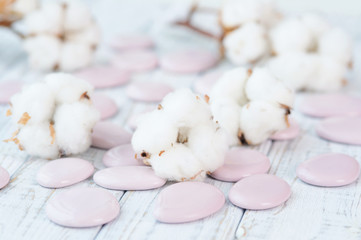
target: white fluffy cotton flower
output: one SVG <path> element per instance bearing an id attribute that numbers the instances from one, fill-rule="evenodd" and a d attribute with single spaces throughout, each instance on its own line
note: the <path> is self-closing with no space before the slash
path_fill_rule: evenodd
<path id="1" fill-rule="evenodd" d="M 81 153 L 88 149 L 91 143 L 91 135 L 92 129 L 99 118 L 99 113 L 92 104 L 91 97 L 93 91 L 93 87 L 83 80 L 64 73 L 54 73 L 46 76 L 44 80 L 24 87 L 22 91 L 14 95 L 11 99 L 11 108 L 8 112 L 8 115 L 12 115 L 12 119 L 17 123 L 18 129 L 11 138 L 7 140 L 16 143 L 21 150 L 25 150 L 28 154 L 50 159 L 56 158 L 60 156 Z"/>
<path id="2" fill-rule="evenodd" d="M 94 51 L 100 39 L 100 31 L 93 19 L 89 9 L 85 5 L 75 1 L 68 1 L 66 2 L 53 2 L 45 4 L 39 9 L 27 15 L 24 20 L 27 36 L 25 40 L 25 49 L 28 53 L 31 66 L 35 69 L 43 70 L 47 71 L 54 70 L 72 71 L 89 65 L 92 61 Z"/>
<path id="3" fill-rule="evenodd" d="M 252 71 L 241 67 L 232 70 L 224 74 L 213 87 L 210 98 L 211 107 L 214 118 L 227 133 L 229 145 L 244 144 L 259 144 L 265 140 L 274 133 L 287 127 L 288 123 L 288 115 L 293 104 L 294 98 L 293 92 L 280 81 L 266 68 L 256 68 Z"/>
<path id="4" fill-rule="evenodd" d="M 224 156 L 228 147 L 225 136 L 225 132 L 212 120 L 212 114 L 209 106 L 206 100 L 193 93 L 188 89 L 181 89 L 167 95 L 157 109 L 149 113 L 144 114 L 139 121 L 138 127 L 133 136 L 132 143 L 135 152 L 151 165 L 157 175 L 164 178 L 177 181 L 192 180 L 201 180 L 207 172 L 212 172 L 222 165 L 224 161 Z"/>
<path id="5" fill-rule="evenodd" d="M 225 50 L 225 54 L 230 61 L 237 65 L 252 63 L 260 59 L 260 58 L 268 53 L 268 42 L 265 29 L 261 24 L 251 22 L 243 25 L 239 28 L 227 34 L 223 40 L 223 45 Z"/>

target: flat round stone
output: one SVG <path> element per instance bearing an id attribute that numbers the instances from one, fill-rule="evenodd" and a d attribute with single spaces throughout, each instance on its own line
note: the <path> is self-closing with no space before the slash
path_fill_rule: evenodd
<path id="1" fill-rule="evenodd" d="M 94 171 L 93 165 L 89 162 L 85 160 L 77 158 L 61 158 L 63 159 L 51 160 L 46 164 L 38 171 L 36 179 L 39 184 L 44 187 L 51 188 L 60 188 L 64 187 L 69 186 L 82 181 L 86 179 L 92 175 Z"/>
<path id="2" fill-rule="evenodd" d="M 200 77 L 196 80 L 193 87 L 196 92 L 202 95 L 210 95 L 211 90 L 214 85 L 219 79 L 223 74 L 223 72 L 221 71 L 212 71 L 214 72 L 207 73 Z"/>
<path id="3" fill-rule="evenodd" d="M 146 190 L 158 188 L 162 186 L 166 183 L 166 180 L 155 175 L 154 171 L 151 167 L 143 166 L 118 166 L 116 167 L 106 168 L 95 173 L 93 178 L 95 183 L 100 186 L 106 188 L 116 190 Z"/>
<path id="4" fill-rule="evenodd" d="M 180 182 L 182 183 L 177 183 L 170 186 L 161 191 L 157 198 L 154 213 L 156 219 L 161 222 L 170 223 L 180 223 L 189 222 L 201 219 L 214 214 L 222 208 L 225 202 L 225 198 L 223 194 L 219 189 L 212 185 L 201 182 Z"/>
<path id="5" fill-rule="evenodd" d="M 204 71 L 216 65 L 218 61 L 218 57 L 213 53 L 209 51 L 205 50 L 195 49 L 186 50 L 174 52 L 166 55 L 161 58 L 160 62 L 161 68 L 167 71 L 181 73 L 196 73 Z"/>
<path id="6" fill-rule="evenodd" d="M 300 132 L 300 128 L 297 122 L 292 118 L 289 119 L 290 126 L 287 128 L 283 130 L 277 132 L 270 137 L 271 140 L 290 140 L 295 138 L 299 136 Z"/>
<path id="7" fill-rule="evenodd" d="M 7 170 L 1 167 L 0 168 L 0 189 L 4 188 L 9 182 L 10 180 L 10 176 Z"/>
<path id="8" fill-rule="evenodd" d="M 103 121 L 105 122 L 99 122 L 94 126 L 92 136 L 92 146 L 95 147 L 105 149 L 109 149 L 123 144 L 130 143 L 132 135 L 132 134 L 127 131 L 120 126 L 111 122 L 107 121 Z"/>
<path id="9" fill-rule="evenodd" d="M 235 205 L 241 208 L 253 210 L 260 210 L 272 208 L 278 206 L 287 201 L 291 194 L 291 189 L 287 182 L 276 176 L 267 174 L 257 174 L 245 178 L 237 182 L 231 189 L 229 193 L 229 200 Z"/>
<path id="10" fill-rule="evenodd" d="M 136 154 L 131 144 L 125 144 L 113 148 L 106 152 L 102 159 L 103 163 L 106 167 L 125 166 L 144 166 L 144 162 L 140 160 L 135 158 L 135 154 Z"/>
<path id="11" fill-rule="evenodd" d="M 96 95 L 95 93 L 92 99 L 94 105 L 100 113 L 101 119 L 102 120 L 104 120 L 114 116 L 118 111 L 118 108 L 116 104 L 113 99 L 103 94 L 101 94 L 97 93 Z"/>
<path id="12" fill-rule="evenodd" d="M 126 92 L 127 96 L 132 99 L 137 101 L 152 102 L 159 102 L 169 93 L 173 91 L 173 88 L 171 87 L 167 84 L 159 82 L 145 82 L 141 81 L 143 82 L 135 82 L 131 84 L 127 87 Z"/>
<path id="13" fill-rule="evenodd" d="M 125 71 L 122 71 L 112 67 L 97 66 L 97 67 L 88 68 L 78 72 L 75 75 L 78 77 L 83 79 L 87 81 L 91 84 L 96 88 L 105 88 L 119 86 L 126 84 L 130 79 L 130 73 Z"/>
<path id="14" fill-rule="evenodd" d="M 154 42 L 150 36 L 142 35 L 122 35 L 114 37 L 110 42 L 109 45 L 113 48 L 117 50 L 130 50 L 139 49 L 150 48 L 154 46 Z"/>
<path id="15" fill-rule="evenodd" d="M 109 192 L 105 190 L 97 188 L 72 188 L 72 189 L 59 193 L 49 200 L 46 209 L 46 214 L 50 220 L 60 225 L 68 227 L 92 227 L 102 225 L 111 221 L 118 216 L 120 209 L 117 199 Z"/>
<path id="16" fill-rule="evenodd" d="M 336 153 L 330 153 L 326 154 L 323 154 L 312 158 L 300 164 L 297 169 L 297 176 L 303 181 L 310 184 L 318 186 L 329 187 L 335 187 L 347 185 L 357 180 L 359 176 L 360 172 L 360 168 L 359 164 L 356 159 L 344 154 Z"/>
<path id="17" fill-rule="evenodd" d="M 20 91 L 24 83 L 20 81 L 7 81 L 5 82 L 1 82 L 0 85 L 0 104 L 4 104 L 9 103 L 12 96 L 16 93 Z"/>
<path id="18" fill-rule="evenodd" d="M 114 58 L 112 62 L 113 66 L 114 66 L 118 69 L 125 70 L 123 71 L 138 72 L 149 71 L 155 69 L 158 65 L 158 60 L 157 56 L 154 52 L 146 50 L 136 50 L 132 51 L 129 51 L 118 53 Z"/>
<path id="19" fill-rule="evenodd" d="M 333 118 L 329 118 L 321 121 L 316 128 L 316 131 L 319 136 L 327 140 L 340 143 L 356 145 L 361 145 L 361 117 L 335 117 Z"/>
<path id="20" fill-rule="evenodd" d="M 269 158 L 265 155 L 257 151 L 240 147 L 234 147 L 228 151 L 225 157 L 225 162 L 223 166 L 219 168 L 211 174 L 212 177 L 221 181 L 234 182 L 238 181 L 243 178 L 254 174 L 265 173 L 269 170 L 270 166 L 270 162 Z"/>
<path id="21" fill-rule="evenodd" d="M 305 96 L 298 106 L 298 110 L 303 113 L 310 116 L 317 117 L 325 117 L 344 116 L 361 115 L 361 98 L 351 96 L 337 93 L 334 94 L 317 94 Z"/>

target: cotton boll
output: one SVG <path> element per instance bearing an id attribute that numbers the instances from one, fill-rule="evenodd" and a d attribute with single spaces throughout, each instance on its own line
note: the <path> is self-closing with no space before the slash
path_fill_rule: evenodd
<path id="1" fill-rule="evenodd" d="M 19 139 L 20 145 L 28 154 L 38 156 L 44 158 L 53 159 L 59 157 L 59 151 L 58 147 L 56 143 L 53 139 L 51 135 L 50 126 L 49 122 L 41 122 L 43 123 L 38 123 L 34 125 L 30 124 L 22 127 L 17 137 Z"/>
<path id="2" fill-rule="evenodd" d="M 243 25 L 239 28 L 233 31 L 226 36 L 223 41 L 226 56 L 230 59 L 230 61 L 237 65 L 240 65 L 254 62 L 263 56 L 268 52 L 268 43 L 266 38 L 266 34 L 265 30 L 263 26 L 257 23 L 250 22 Z"/>
<path id="3" fill-rule="evenodd" d="M 313 37 L 312 44 L 312 49 L 317 49 L 318 41 L 320 37 L 331 29 L 331 25 L 324 19 L 318 15 L 314 14 L 306 14 L 301 17 L 301 21 L 308 27 L 311 32 Z"/>
<path id="4" fill-rule="evenodd" d="M 25 39 L 24 44 L 24 49 L 28 52 L 29 56 L 29 61 L 32 67 L 35 69 L 48 71 L 53 69 L 57 65 L 60 54 L 61 47 L 61 43 L 59 39 L 50 35 L 37 35 L 39 36 L 32 37 Z"/>
<path id="5" fill-rule="evenodd" d="M 337 28 L 332 28 L 332 29 L 324 34 L 320 39 L 318 45 L 319 43 L 319 53 L 325 56 L 332 57 L 337 59 L 343 64 L 350 64 L 352 60 L 352 40 L 350 36 L 341 29 Z"/>
<path id="6" fill-rule="evenodd" d="M 62 47 L 61 49 L 61 53 L 59 65 L 61 70 L 68 71 L 72 71 L 86 66 L 90 64 L 92 60 L 93 52 L 94 50 L 89 46 L 81 43 L 71 42 L 65 42 Z"/>
<path id="7" fill-rule="evenodd" d="M 23 15 L 28 14 L 36 9 L 37 9 L 38 5 L 39 4 L 37 0 L 16 0 L 12 5 L 12 10 Z"/>
<path id="8" fill-rule="evenodd" d="M 241 106 L 247 102 L 247 97 L 244 90 L 247 80 L 249 76 L 249 73 L 247 69 L 243 67 L 238 67 L 240 68 L 235 68 L 224 73 L 221 77 L 215 84 L 212 89 L 210 96 L 211 103 L 216 99 L 221 99 L 225 98 L 230 99 Z"/>
<path id="9" fill-rule="evenodd" d="M 287 120 L 286 110 L 278 105 L 272 104 L 268 102 L 264 101 L 253 101 L 242 107 L 240 118 L 240 129 L 242 133 L 244 138 L 248 144 L 259 144 L 265 140 L 277 131 L 287 128 Z"/>
<path id="10" fill-rule="evenodd" d="M 251 101 L 258 100 L 262 100 L 272 102 L 276 104 L 281 104 L 290 107 L 293 105 L 294 97 L 293 91 L 287 87 L 284 83 L 280 81 L 271 73 L 269 69 L 265 68 L 255 68 L 252 74 L 248 80 L 245 88 L 246 94 Z"/>
<path id="11" fill-rule="evenodd" d="M 312 46 L 312 40 L 313 40 L 311 32 L 305 23 L 298 19 L 288 19 L 281 22 L 273 28 L 271 30 L 269 35 L 271 43 L 273 50 L 276 54 L 282 54 L 292 52 L 305 52 L 309 50 Z"/>
<path id="12" fill-rule="evenodd" d="M 91 24 L 82 30 L 81 31 L 73 32 L 69 32 L 67 35 L 67 40 L 74 42 L 80 43 L 91 46 L 91 47 L 95 47 L 99 44 L 100 38 L 100 29 L 95 23 Z"/>
<path id="13" fill-rule="evenodd" d="M 90 11 L 87 6 L 77 1 L 67 1 L 66 4 L 66 8 L 64 26 L 65 31 L 78 31 L 85 28 L 91 24 L 92 20 L 92 16 Z"/>
<path id="14" fill-rule="evenodd" d="M 160 155 L 152 155 L 149 161 L 153 169 L 158 176 L 170 180 L 178 181 L 191 180 L 202 180 L 205 175 L 202 165 L 199 161 L 194 155 L 190 149 L 182 144 L 175 144 L 174 146 L 166 150 Z"/>
<path id="15" fill-rule="evenodd" d="M 268 29 L 274 26 L 280 22 L 282 18 L 282 14 L 277 10 L 277 7 L 274 1 L 270 0 L 263 1 L 263 3 L 261 7 L 261 16 L 260 23 Z"/>

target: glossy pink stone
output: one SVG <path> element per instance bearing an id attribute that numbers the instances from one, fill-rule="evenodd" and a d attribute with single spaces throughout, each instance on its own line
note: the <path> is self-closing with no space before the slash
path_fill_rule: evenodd
<path id="1" fill-rule="evenodd" d="M 103 163 L 106 167 L 125 166 L 144 166 L 144 162 L 135 158 L 135 153 L 131 144 L 125 144 L 113 148 L 106 152 L 103 158 Z"/>
<path id="2" fill-rule="evenodd" d="M 201 219 L 214 214 L 222 208 L 225 202 L 225 198 L 222 192 L 217 188 L 212 185 L 201 182 L 180 182 L 172 185 L 162 190 L 157 199 L 154 212 L 155 217 L 158 221 L 168 223 L 180 223 L 189 222 Z"/>
<path id="3" fill-rule="evenodd" d="M 267 174 L 257 174 L 245 178 L 237 182 L 231 189 L 229 193 L 229 200 L 235 205 L 241 208 L 253 210 L 260 210 L 272 208 L 282 204 L 287 201 L 291 194 L 291 189 L 287 182 L 276 176 Z"/>
<path id="4" fill-rule="evenodd" d="M 10 180 L 10 176 L 7 170 L 1 167 L 0 168 L 0 189 L 4 188 L 9 182 Z"/>
<path id="5" fill-rule="evenodd" d="M 160 63 L 162 69 L 173 72 L 182 73 L 195 73 L 204 71 L 214 66 L 218 61 L 218 57 L 210 51 L 204 50 L 199 50 L 194 49 L 192 50 L 185 50 L 171 53 L 162 57 Z"/>
<path id="6" fill-rule="evenodd" d="M 361 145 L 361 117 L 355 117 L 339 117 L 329 118 L 321 121 L 316 128 L 316 131 L 319 136 L 325 139 L 335 142 L 349 144 L 357 145 Z"/>
<path id="7" fill-rule="evenodd" d="M 123 144 L 130 143 L 132 135 L 132 134 L 127 131 L 120 126 L 111 122 L 106 121 L 104 122 L 99 122 L 94 126 L 92 136 L 92 146 L 95 147 L 105 149 L 109 149 Z"/>
<path id="8" fill-rule="evenodd" d="M 46 209 L 46 214 L 50 220 L 60 225 L 68 227 L 89 227 L 98 226 L 110 222 L 118 216 L 120 209 L 117 199 L 109 192 L 105 190 L 97 188 L 72 188 L 72 189 L 59 193 L 49 200 Z"/>
<path id="9" fill-rule="evenodd" d="M 16 93 L 20 91 L 24 83 L 20 81 L 7 81 L 5 82 L 1 82 L 0 85 L 0 104 L 3 103 L 9 103 L 12 96 Z"/>
<path id="10" fill-rule="evenodd" d="M 297 122 L 292 118 L 290 118 L 289 121 L 290 125 L 288 128 L 277 132 L 270 137 L 270 139 L 275 140 L 288 140 L 293 139 L 299 136 L 300 132 L 300 128 Z"/>
<path id="11" fill-rule="evenodd" d="M 196 80 L 193 87 L 195 91 L 202 95 L 210 95 L 211 90 L 214 85 L 223 74 L 223 72 L 219 71 L 212 71 L 214 72 L 207 73 L 200 77 Z"/>
<path id="12" fill-rule="evenodd" d="M 94 67 L 83 70 L 76 73 L 76 76 L 83 79 L 87 81 L 91 84 L 96 88 L 105 88 L 123 85 L 130 81 L 130 75 L 128 72 L 119 70 L 115 68 L 109 67 L 97 66 L 99 67 Z"/>
<path id="13" fill-rule="evenodd" d="M 135 50 L 133 51 L 129 51 L 118 53 L 114 58 L 112 62 L 113 66 L 124 71 L 137 72 L 149 71 L 155 69 L 158 65 L 158 60 L 157 56 L 154 52 L 145 50 Z"/>
<path id="14" fill-rule="evenodd" d="M 158 82 L 137 82 L 133 83 L 127 87 L 126 92 L 127 96 L 132 99 L 137 101 L 154 102 L 158 102 L 162 100 L 167 94 L 173 91 L 173 88 L 168 85 L 164 83 Z"/>
<path id="15" fill-rule="evenodd" d="M 118 108 L 114 100 L 107 96 L 106 95 L 97 93 L 98 94 L 94 94 L 93 98 L 92 98 L 94 106 L 97 108 L 100 113 L 101 119 L 102 120 L 107 119 L 113 116 L 118 112 Z"/>
<path id="16" fill-rule="evenodd" d="M 82 181 L 86 179 L 92 175 L 94 171 L 93 165 L 89 162 L 85 160 L 77 158 L 64 158 L 62 159 L 52 160 L 46 164 L 38 171 L 36 179 L 39 184 L 44 187 L 51 188 L 60 188 L 64 187 L 69 186 Z"/>
<path id="17" fill-rule="evenodd" d="M 360 168 L 359 164 L 357 160 L 347 155 L 336 153 L 328 153 L 330 154 L 325 154 L 314 157 L 300 164 L 297 169 L 297 176 L 303 181 L 310 184 L 318 186 L 329 187 L 335 187 L 347 185 L 355 181 L 359 176 L 360 172 Z"/>
<path id="18" fill-rule="evenodd" d="M 100 186 L 106 188 L 116 190 L 146 190 L 158 188 L 162 186 L 166 183 L 166 180 L 155 175 L 155 174 L 152 168 L 147 166 L 118 166 L 104 169 L 99 171 L 95 173 L 93 178 L 95 183 Z"/>
<path id="19" fill-rule="evenodd" d="M 270 166 L 270 162 L 269 158 L 265 155 L 257 151 L 243 148 L 241 147 L 235 147 L 228 151 L 225 157 L 225 162 L 223 166 L 214 171 L 211 175 L 214 178 L 222 181 L 235 182 L 243 178 L 254 174 L 265 173 L 269 170 Z"/>
<path id="20" fill-rule="evenodd" d="M 154 46 L 154 43 L 150 36 L 143 35 L 130 35 L 126 36 L 124 35 L 122 36 L 118 36 L 112 39 L 109 44 L 111 47 L 117 50 L 130 50 L 139 49 L 150 48 Z"/>
<path id="21" fill-rule="evenodd" d="M 361 115 L 361 98 L 335 93 L 337 94 L 316 94 L 303 97 L 303 100 L 298 107 L 298 110 L 303 113 L 315 117 L 327 117 L 340 116 Z"/>

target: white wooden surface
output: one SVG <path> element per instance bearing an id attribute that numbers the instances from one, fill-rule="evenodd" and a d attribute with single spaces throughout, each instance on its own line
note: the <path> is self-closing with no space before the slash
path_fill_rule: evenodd
<path id="1" fill-rule="evenodd" d="M 296 140 L 276 142 L 267 141 L 256 148 L 269 156 L 272 162 L 270 173 L 281 177 L 291 185 L 293 194 L 286 204 L 270 210 L 262 211 L 246 211 L 232 205 L 228 200 L 223 208 L 218 213 L 199 221 L 183 224 L 165 224 L 157 222 L 153 217 L 154 201 L 162 188 L 149 191 L 111 191 L 119 201 L 121 208 L 120 215 L 113 222 L 99 227 L 79 229 L 61 227 L 48 220 L 45 214 L 46 202 L 55 195 L 69 188 L 84 186 L 96 187 L 91 178 L 74 186 L 62 189 L 49 189 L 39 186 L 34 179 L 38 170 L 47 160 L 30 157 L 19 151 L 15 145 L 0 142 L 0 165 L 8 170 L 11 175 L 11 183 L 0 191 L 0 239 L 150 239 L 233 239 L 237 237 L 243 239 L 361 239 L 361 181 L 341 188 L 321 188 L 308 185 L 297 179 L 295 172 L 298 164 L 315 155 L 328 152 L 340 152 L 353 156 L 361 162 L 361 148 L 328 142 L 317 137 L 313 128 L 319 120 L 306 117 L 294 111 L 294 116 L 302 126 L 302 133 Z M 216 51 L 216 43 L 180 28 L 161 27 L 158 23 L 168 3 L 164 1 L 140 1 L 93 0 L 89 1 L 104 32 L 104 43 L 117 33 L 143 32 L 153 36 L 157 44 L 156 52 L 160 55 L 173 50 L 188 47 L 202 47 Z M 22 78 L 26 82 L 35 81 L 42 76 L 38 73 L 30 72 L 26 64 L 26 59 L 18 39 L 5 31 L 0 30 L 0 81 Z M 120 109 L 118 115 L 111 120 L 125 126 L 127 119 L 134 113 L 141 111 L 147 105 L 130 101 L 124 94 L 124 87 L 99 91 L 111 96 L 117 103 Z M 132 81 L 165 81 L 175 87 L 191 87 L 196 75 L 179 75 L 167 73 L 158 69 L 149 73 L 133 75 Z M 355 69 L 349 77 L 351 83 L 344 91 L 360 96 L 360 42 L 356 42 Z M 7 139 L 14 129 L 5 115 L 7 106 L 0 104 L 0 139 Z M 104 168 L 101 159 L 105 151 L 92 148 L 79 156 L 94 163 L 96 169 Z M 355 26 L 355 18 L 338 18 L 337 22 L 352 30 L 356 40 L 360 40 L 361 32 Z M 99 49 L 97 63 L 106 64 L 112 53 L 104 45 Z M 218 181 L 208 178 L 207 182 L 220 188 L 226 196 L 233 184 Z M 229 67 L 229 63 L 223 62 L 216 68 L 222 69 Z"/>

